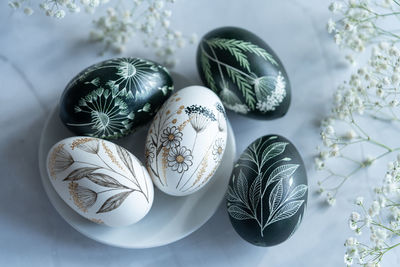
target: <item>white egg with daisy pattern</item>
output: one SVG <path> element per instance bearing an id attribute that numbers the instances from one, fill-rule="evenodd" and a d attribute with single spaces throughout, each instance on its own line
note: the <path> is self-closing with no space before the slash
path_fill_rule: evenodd
<path id="1" fill-rule="evenodd" d="M 220 163 L 225 150 L 227 138 L 227 122 L 224 108 L 218 96 L 206 87 L 198 86 L 190 86 L 180 90 L 169 98 L 157 113 L 152 123 L 147 136 L 145 149 L 146 157 L 146 167 L 155 185 L 162 191 L 170 195 L 181 196 L 192 194 L 200 189 L 211 180 Z"/>

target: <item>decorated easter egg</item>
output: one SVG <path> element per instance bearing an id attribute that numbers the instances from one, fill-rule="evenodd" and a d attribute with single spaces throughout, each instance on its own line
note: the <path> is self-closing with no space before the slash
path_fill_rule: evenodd
<path id="1" fill-rule="evenodd" d="M 153 202 L 153 185 L 150 177 L 146 169 L 137 158 L 124 148 L 105 140 L 89 137 L 70 137 L 57 143 L 49 150 L 47 161 L 47 169 L 50 180 L 55 190 L 59 195 L 71 208 L 84 217 L 94 222 L 112 226 L 124 226 L 132 224 L 142 219 L 149 211 Z"/>
<path id="2" fill-rule="evenodd" d="M 63 123 L 73 132 L 78 135 L 84 135 L 107 139 L 116 139 L 128 134 L 137 127 L 146 123 L 153 117 L 158 109 L 170 95 L 173 89 L 173 82 L 166 68 L 152 61 L 138 58 L 117 58 L 98 63 L 87 68 L 70 81 L 61 97 L 60 110 L 60 117 Z"/>
<path id="3" fill-rule="evenodd" d="M 197 53 L 197 65 L 200 76 L 204 84 L 215 92 L 220 98 L 226 108 L 247 116 L 259 119 L 274 119 L 284 116 L 288 110 L 291 96 L 289 80 L 282 63 L 277 56 L 272 50 L 264 41 L 254 34 L 244 29 L 233 27 L 222 27 L 214 30 L 206 34 L 202 39 L 199 45 Z"/>
<path id="4" fill-rule="evenodd" d="M 226 146 L 227 136 L 227 124 L 225 111 L 217 95 L 207 88 L 200 86 L 191 86 L 182 89 L 169 98 L 156 115 L 148 132 L 145 151 L 147 168 L 154 184 L 162 191 L 171 195 L 181 196 L 190 194 L 198 190 L 211 180 L 221 161 Z"/>
<path id="5" fill-rule="evenodd" d="M 292 143 L 284 137 L 276 135 L 267 135 L 256 140 L 243 152 L 233 170 L 227 193 L 227 208 L 230 220 L 236 232 L 245 240 L 257 246 L 272 246 L 284 242 L 296 231 L 302 220 L 307 201 L 307 193 L 308 189 L 306 172 L 302 158 Z"/>

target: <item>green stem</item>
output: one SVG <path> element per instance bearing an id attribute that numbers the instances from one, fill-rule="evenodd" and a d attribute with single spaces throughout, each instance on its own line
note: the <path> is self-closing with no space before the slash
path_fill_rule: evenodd
<path id="1" fill-rule="evenodd" d="M 214 56 L 217 63 L 217 65 L 219 72 L 221 76 L 221 79 L 223 83 L 224 88 L 227 88 L 227 86 L 223 73 L 222 69 L 219 63 L 218 63 L 219 61 L 213 48 L 209 45 L 210 49 L 213 54 L 213 56 Z M 211 58 L 208 54 L 202 46 L 202 50 L 204 54 L 210 58 Z"/>
<path id="2" fill-rule="evenodd" d="M 238 72 L 252 81 L 256 80 L 253 77 L 242 71 L 223 62 L 219 61 L 219 60 L 214 58 L 207 53 L 204 49 L 203 47 L 202 50 L 205 55 L 206 56 L 213 61 L 217 63 L 217 65 L 221 65 L 234 70 Z"/>
<path id="3" fill-rule="evenodd" d="M 334 191 L 334 198 L 336 195 L 338 190 L 347 180 L 347 179 L 353 175 L 361 169 L 363 168 L 363 165 L 360 165 L 360 166 L 356 168 L 351 172 L 348 175 L 344 176 L 343 175 L 343 180 L 335 187 L 327 190 Z"/>

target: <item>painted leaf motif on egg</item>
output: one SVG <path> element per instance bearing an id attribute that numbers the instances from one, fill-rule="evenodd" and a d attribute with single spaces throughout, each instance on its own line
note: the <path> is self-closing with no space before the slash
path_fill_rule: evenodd
<path id="1" fill-rule="evenodd" d="M 78 74 L 67 86 L 61 99 L 60 116 L 65 125 L 76 134 L 111 139 L 119 138 L 128 134 L 136 127 L 145 123 L 149 120 L 168 97 L 173 89 L 172 80 L 166 68 L 148 60 L 137 58 L 118 58 L 101 62 L 90 67 Z"/>
<path id="2" fill-rule="evenodd" d="M 226 108 L 230 109 L 236 112 L 257 118 L 270 119 L 281 117 L 286 113 L 290 102 L 290 87 L 286 72 L 282 64 L 278 58 L 265 42 L 252 33 L 243 29 L 232 27 L 224 27 L 212 31 L 205 35 L 199 45 L 197 56 L 197 63 L 200 76 L 205 84 L 218 94 Z"/>
<path id="3" fill-rule="evenodd" d="M 225 111 L 218 97 L 210 90 L 204 87 L 192 86 L 183 89 L 174 94 L 163 106 L 157 114 L 151 126 L 147 137 L 146 148 L 147 167 L 154 183 L 161 190 L 172 195 L 187 195 L 196 191 L 205 185 L 212 176 L 220 163 L 226 144 L 227 132 Z"/>
<path id="4" fill-rule="evenodd" d="M 127 225 L 135 222 L 143 217 L 151 207 L 153 199 L 153 189 L 150 178 L 141 163 L 125 149 L 110 142 L 95 138 L 83 137 L 73 137 L 62 140 L 49 151 L 47 167 L 52 184 L 59 195 L 74 209 L 83 216 L 96 222 L 103 222 L 108 225 L 113 226 Z M 136 211 L 128 206 L 122 211 L 118 210 L 132 194 L 136 196 L 129 201 L 129 205 L 137 204 Z M 119 215 L 110 215 L 106 214 L 115 211 Z M 141 174 L 136 174 L 139 168 Z M 98 214 L 104 214 L 100 218 Z"/>
<path id="5" fill-rule="evenodd" d="M 308 187 L 304 165 L 297 151 L 289 141 L 279 136 L 266 136 L 256 140 L 244 151 L 235 167 L 227 193 L 227 208 L 234 228 L 244 239 L 256 245 L 265 246 L 275 245 L 282 242 L 291 236 L 300 222 L 304 211 Z"/>

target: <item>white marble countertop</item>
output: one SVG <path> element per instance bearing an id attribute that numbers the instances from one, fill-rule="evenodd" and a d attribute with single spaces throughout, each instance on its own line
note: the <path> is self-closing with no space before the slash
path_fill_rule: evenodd
<path id="1" fill-rule="evenodd" d="M 86 16 L 70 16 L 61 21 L 53 20 L 41 15 L 29 17 L 11 12 L 4 1 L 0 10 L 0 166 L 1 170 L 0 189 L 0 266 L 157 266 L 343 266 L 344 241 L 351 233 L 348 227 L 347 219 L 352 207 L 350 197 L 339 198 L 335 208 L 327 209 L 315 193 L 317 176 L 313 168 L 313 159 L 319 139 L 319 122 L 329 109 L 331 95 L 335 87 L 350 72 L 341 55 L 324 29 L 329 15 L 327 9 L 328 2 L 316 0 L 258 1 L 237 2 L 229 1 L 200 1 L 180 0 L 175 4 L 173 25 L 185 32 L 196 32 L 199 36 L 216 27 L 226 25 L 240 26 L 256 33 L 266 41 L 280 57 L 286 68 L 292 84 L 292 104 L 288 113 L 284 118 L 272 121 L 257 121 L 229 113 L 229 117 L 236 135 L 238 154 L 255 139 L 265 134 L 276 133 L 286 136 L 295 144 L 302 154 L 308 170 L 310 189 L 308 209 L 300 228 L 290 240 L 278 246 L 267 248 L 255 247 L 240 239 L 231 226 L 224 205 L 220 206 L 215 215 L 202 227 L 187 238 L 164 247 L 141 250 L 132 250 L 110 247 L 91 240 L 77 232 L 65 222 L 50 204 L 40 181 L 37 158 L 39 138 L 46 118 L 60 96 L 67 82 L 78 72 L 85 67 L 110 56 L 99 57 L 94 48 L 85 41 L 91 20 Z M 190 46 L 179 54 L 181 62 L 174 70 L 195 84 L 200 83 L 195 64 L 195 46 Z M 154 59 L 151 52 L 141 47 L 132 45 L 123 55 L 144 57 Z M 390 254 L 385 261 L 387 266 L 400 266 L 400 258 Z"/>

